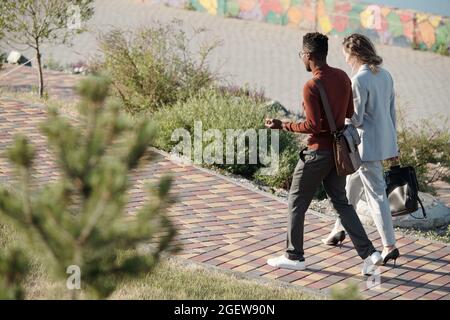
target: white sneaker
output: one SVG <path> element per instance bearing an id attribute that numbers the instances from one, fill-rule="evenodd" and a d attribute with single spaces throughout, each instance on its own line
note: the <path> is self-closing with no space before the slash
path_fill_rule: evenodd
<path id="1" fill-rule="evenodd" d="M 273 267 L 295 270 L 305 270 L 306 266 L 305 261 L 291 260 L 284 256 L 286 255 L 284 255 L 275 258 L 271 258 L 267 260 L 267 264 Z"/>
<path id="2" fill-rule="evenodd" d="M 383 261 L 381 254 L 377 251 L 371 255 L 364 260 L 364 262 L 362 270 L 362 275 L 365 276 L 372 275 L 376 269 L 376 267 L 381 265 Z"/>

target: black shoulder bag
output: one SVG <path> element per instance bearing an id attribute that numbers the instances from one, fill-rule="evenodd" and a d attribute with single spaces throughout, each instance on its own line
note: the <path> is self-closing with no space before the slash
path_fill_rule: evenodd
<path id="1" fill-rule="evenodd" d="M 362 163 L 358 149 L 358 146 L 361 141 L 356 129 L 352 124 L 347 125 L 346 124 L 342 130 L 338 130 L 332 112 L 331 107 L 324 87 L 319 79 L 314 79 L 320 93 L 322 103 L 332 136 L 333 136 L 333 150 L 334 154 L 336 171 L 339 176 L 345 176 L 353 173 L 358 170 Z"/>
<path id="2" fill-rule="evenodd" d="M 389 200 L 391 213 L 393 217 L 410 214 L 418 210 L 418 202 L 422 209 L 424 219 L 427 217 L 426 212 L 418 194 L 419 190 L 416 173 L 413 167 L 409 166 L 403 167 L 396 165 L 391 167 L 385 174 L 386 186 L 387 184 L 386 193 Z"/>

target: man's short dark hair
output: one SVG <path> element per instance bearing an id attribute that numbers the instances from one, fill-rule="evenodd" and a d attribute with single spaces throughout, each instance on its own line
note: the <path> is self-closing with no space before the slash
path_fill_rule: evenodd
<path id="1" fill-rule="evenodd" d="M 322 60 L 326 59 L 328 51 L 328 37 L 325 35 L 318 32 L 314 32 L 312 33 L 307 33 L 303 38 L 303 49 L 313 54 L 313 56 L 320 60 Z"/>

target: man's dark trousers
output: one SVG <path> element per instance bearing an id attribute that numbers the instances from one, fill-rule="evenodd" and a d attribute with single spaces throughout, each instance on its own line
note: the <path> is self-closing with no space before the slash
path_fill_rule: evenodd
<path id="1" fill-rule="evenodd" d="M 303 248 L 304 234 L 304 226 L 305 214 L 316 192 L 322 183 L 327 195 L 342 221 L 342 224 L 349 235 L 359 256 L 364 259 L 376 251 L 372 243 L 369 239 L 354 208 L 348 202 L 345 189 L 346 177 L 338 176 L 335 167 L 333 151 L 305 149 L 300 152 L 300 159 L 295 169 L 289 194 L 289 199 L 288 234 L 286 255 L 289 259 L 296 260 L 304 260 L 304 252 Z"/>

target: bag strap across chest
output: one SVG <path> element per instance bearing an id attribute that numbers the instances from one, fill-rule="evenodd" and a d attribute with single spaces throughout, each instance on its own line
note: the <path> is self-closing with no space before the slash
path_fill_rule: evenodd
<path id="1" fill-rule="evenodd" d="M 330 105 L 323 85 L 319 79 L 313 79 L 316 84 L 319 90 L 323 106 L 329 126 L 332 134 L 336 136 L 337 130 L 335 120 L 331 110 L 331 106 Z"/>

